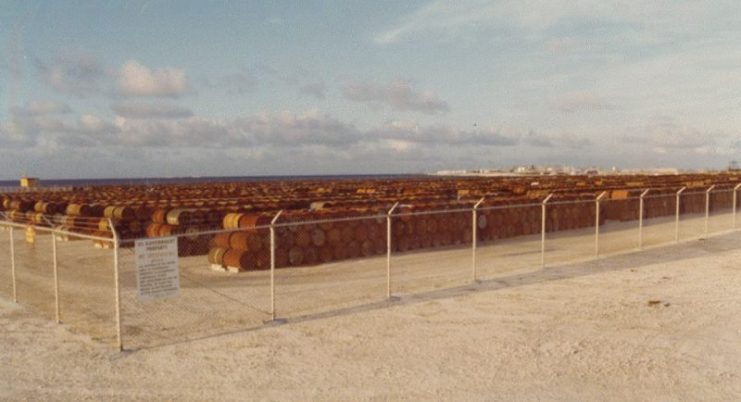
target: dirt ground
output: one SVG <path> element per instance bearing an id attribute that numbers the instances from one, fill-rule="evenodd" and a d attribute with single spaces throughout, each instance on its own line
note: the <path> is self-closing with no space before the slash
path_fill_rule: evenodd
<path id="1" fill-rule="evenodd" d="M 589 231 L 549 237 L 547 260 L 574 260 L 540 269 L 538 238 L 482 249 L 478 260 L 481 283 L 471 284 L 470 250 L 451 250 L 394 257 L 393 292 L 401 297 L 396 301 L 385 301 L 385 258 L 281 272 L 278 278 L 278 312 L 289 319 L 286 324 L 264 325 L 269 305 L 265 273 L 229 277 L 184 263 L 183 297 L 167 305 L 139 305 L 128 288 L 123 296 L 124 333 L 128 351 L 118 354 L 110 345 L 110 252 L 85 256 L 100 268 L 92 274 L 60 277 L 74 296 L 74 281 L 88 282 L 100 294 L 87 301 L 80 296 L 62 305 L 63 326 L 47 319 L 54 301 L 45 296 L 43 303 L 12 304 L 4 280 L 0 287 L 0 399 L 9 400 L 215 400 L 388 400 L 738 400 L 741 396 L 741 255 L 741 234 L 735 233 L 591 261 L 580 261 L 595 252 Z M 623 238 L 626 251 L 635 247 L 632 223 L 605 228 L 610 247 Z M 32 301 L 32 292 L 49 290 L 26 271 L 18 299 Z M 671 222 L 656 222 L 657 235 L 672 238 Z M 219 326 L 220 320 L 241 311 L 241 317 Z M 90 328 L 88 316 L 104 323 Z M 82 262 L 64 261 L 70 271 Z M 130 286 L 130 277 L 126 267 L 122 280 Z M 728 221 L 720 216 L 718 226 Z"/>

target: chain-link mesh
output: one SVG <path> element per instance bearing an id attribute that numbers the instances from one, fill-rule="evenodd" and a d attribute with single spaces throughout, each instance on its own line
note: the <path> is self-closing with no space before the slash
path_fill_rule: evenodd
<path id="1" fill-rule="evenodd" d="M 600 214 L 603 218 L 603 222 L 600 226 L 599 231 L 599 254 L 606 255 L 636 250 L 639 246 L 638 234 L 639 230 L 640 201 L 639 197 L 633 197 L 626 191 L 617 192 L 613 191 L 608 198 L 600 201 Z"/>
<path id="2" fill-rule="evenodd" d="M 18 302 L 26 305 L 46 318 L 55 319 L 55 295 L 52 246 L 52 235 L 48 232 L 35 229 L 28 225 L 25 229 L 14 229 L 14 243 Z"/>
<path id="3" fill-rule="evenodd" d="M 640 236 L 642 247 L 651 247 L 669 243 L 675 241 L 676 198 L 675 194 L 672 193 L 668 194 L 649 194 L 644 197 L 644 206 L 642 235 Z"/>
<path id="4" fill-rule="evenodd" d="M 423 211 L 415 212 L 412 208 L 408 213 L 403 210 L 392 218 L 392 261 L 391 278 L 393 294 L 405 294 L 471 283 L 471 267 L 465 262 L 471 259 L 472 229 L 472 215 L 470 210 L 434 211 Z"/>
<path id="5" fill-rule="evenodd" d="M 115 298 L 114 273 L 112 241 L 94 240 L 57 235 L 58 280 L 59 284 L 60 318 L 62 322 L 74 331 L 87 334 L 93 338 L 109 344 L 115 344 L 116 338 L 115 315 Z"/>
<path id="6" fill-rule="evenodd" d="M 341 309 L 384 300 L 386 295 L 386 219 L 379 216 L 370 218 L 358 218 L 320 221 L 316 223 L 292 222 L 275 230 L 276 279 L 276 315 L 288 318 Z"/>
<path id="7" fill-rule="evenodd" d="M 12 300 L 13 292 L 12 272 L 10 252 L 10 233 L 11 227 L 0 224 L 0 296 L 7 298 L 8 300 Z"/>
<path id="8" fill-rule="evenodd" d="M 715 190 L 710 193 L 710 204 L 708 226 L 708 233 L 714 233 L 726 231 L 734 229 L 733 205 L 734 199 L 734 189 L 723 189 L 721 190 Z"/>
<path id="9" fill-rule="evenodd" d="M 595 254 L 595 239 L 596 205 L 595 200 L 580 200 L 576 201 L 551 201 L 546 206 L 546 230 L 545 253 L 545 266 L 554 265 L 592 258 Z M 600 225 L 604 223 L 604 215 L 600 213 Z"/>
<path id="10" fill-rule="evenodd" d="M 145 225 L 134 212 L 120 210 L 116 219 L 14 212 L 7 214 L 5 225 L 13 224 L 18 300 L 53 320 L 56 312 L 52 230 L 56 235 L 60 319 L 74 330 L 112 344 L 116 337 L 116 305 L 112 224 L 123 238 L 118 249 L 121 321 L 124 346 L 134 349 L 182 341 L 264 326 L 275 315 L 279 318 L 294 319 L 318 314 L 325 315 L 387 299 L 387 210 L 363 208 L 335 210 L 289 211 L 274 222 L 271 242 L 271 222 L 276 214 L 237 212 L 219 215 L 212 211 L 184 209 L 160 215 L 156 223 Z M 545 243 L 541 240 L 543 204 L 503 205 L 481 205 L 474 213 L 472 204 L 459 203 L 449 207 L 401 205 L 391 214 L 390 294 L 404 295 L 471 283 L 474 275 L 473 231 L 476 227 L 475 275 L 478 279 L 487 280 L 541 268 L 541 246 L 545 244 L 545 265 L 555 265 L 594 257 L 596 252 L 595 223 L 599 223 L 599 251 L 602 256 L 644 247 L 674 242 L 676 230 L 676 193 L 656 193 L 643 197 L 643 230 L 639 232 L 640 194 L 613 191 L 600 201 L 598 222 L 595 200 L 551 199 L 545 206 Z M 135 241 L 146 237 L 176 237 L 180 288 L 178 296 L 144 302 L 138 295 Z M 679 228 L 680 240 L 701 237 L 705 231 L 705 192 L 693 191 L 681 195 Z M 710 192 L 710 216 L 706 229 L 711 234 L 733 227 L 733 192 L 723 189 Z M 11 258 L 0 258 L 0 295 L 12 298 Z M 0 230 L 0 254 L 10 257 L 10 229 Z M 275 256 L 275 294 L 271 294 L 271 257 Z"/>
<path id="11" fill-rule="evenodd" d="M 209 263 L 208 248 L 201 245 L 212 243 L 218 234 L 199 235 L 191 234 L 177 236 L 179 257 L 178 262 L 180 290 L 176 297 L 150 301 L 141 301 L 137 289 L 137 270 L 135 256 L 135 240 L 123 240 L 119 254 L 119 281 L 121 289 L 121 313 L 123 341 L 127 348 L 141 348 L 216 335 L 261 326 L 270 316 L 269 311 L 270 301 L 269 272 L 264 269 L 226 272 L 221 264 Z M 228 237 L 238 232 L 222 232 Z"/>
<path id="12" fill-rule="evenodd" d="M 680 208 L 679 231 L 679 240 L 688 240 L 702 237 L 705 231 L 706 194 L 704 191 L 692 190 L 687 190 L 680 195 Z"/>
<path id="13" fill-rule="evenodd" d="M 477 277 L 483 280 L 506 276 L 535 269 L 539 269 L 541 257 L 541 205 L 537 204 L 489 207 L 483 206 L 477 212 L 477 238 L 476 267 Z"/>

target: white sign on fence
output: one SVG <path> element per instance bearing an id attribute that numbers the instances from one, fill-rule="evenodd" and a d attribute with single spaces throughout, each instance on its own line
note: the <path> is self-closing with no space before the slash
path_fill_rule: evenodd
<path id="1" fill-rule="evenodd" d="M 143 301 L 148 301 L 170 297 L 177 296 L 180 288 L 179 281 L 177 238 L 176 237 L 162 238 L 135 240 L 135 253 L 137 272 L 137 280 L 139 299 Z"/>

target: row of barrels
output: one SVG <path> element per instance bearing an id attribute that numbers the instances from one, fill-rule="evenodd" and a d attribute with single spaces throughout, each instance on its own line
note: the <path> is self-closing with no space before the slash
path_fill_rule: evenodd
<path id="1" fill-rule="evenodd" d="M 230 202 L 244 203 L 262 199 L 277 203 L 289 201 L 302 201 L 294 208 L 289 207 L 285 209 L 306 208 L 305 201 L 313 202 L 322 200 L 335 201 L 349 200 L 356 196 L 361 199 L 371 196 L 381 202 L 404 196 L 416 199 L 436 196 L 450 199 L 456 195 L 477 196 L 499 192 L 517 196 L 540 195 L 549 191 L 570 190 L 604 189 L 624 187 L 676 187 L 689 185 L 699 189 L 718 182 L 736 183 L 740 179 L 736 173 L 728 173 L 702 175 L 630 176 L 542 176 L 487 178 L 445 178 L 439 177 L 390 179 L 386 180 L 318 180 L 183 184 L 177 185 L 147 185 L 84 187 L 73 192 L 47 193 L 28 193 L 21 195 L 5 195 L 17 205 L 7 205 L 3 199 L 4 210 L 18 209 L 24 212 L 34 206 L 30 203 L 41 200 L 52 203 L 59 201 L 77 204 L 118 204 L 123 201 L 151 205 L 173 202 L 172 207 L 198 207 L 187 200 L 210 200 L 205 202 L 223 202 L 225 207 Z M 39 196 L 35 201 L 22 198 Z M 11 199 L 19 196 L 23 199 Z M 85 215 L 85 210 L 79 213 Z"/>
<path id="2" fill-rule="evenodd" d="M 277 223 L 275 229 L 276 267 L 312 265 L 316 264 L 374 255 L 385 252 L 385 219 L 368 219 L 352 220 L 352 217 L 374 214 L 374 211 L 365 210 L 357 211 L 325 211 L 304 212 L 288 211 Z M 274 216 L 234 213 L 225 215 L 222 227 L 234 230 L 217 234 L 213 239 L 209 257 L 210 264 L 227 266 L 237 270 L 243 270 L 267 268 L 270 252 L 270 232 L 268 228 Z M 302 223 L 302 221 L 314 221 L 314 223 Z"/>
<path id="3" fill-rule="evenodd" d="M 607 220 L 622 221 L 630 221 L 639 219 L 640 209 L 640 199 L 613 199 L 600 203 L 601 212 Z M 643 207 L 644 219 L 676 215 L 676 194 L 664 194 L 662 195 L 652 195 L 645 198 Z M 696 214 L 705 213 L 707 201 L 705 193 L 690 193 L 680 195 L 680 214 Z M 733 209 L 733 193 L 729 191 L 721 191 L 710 194 L 709 212 L 728 210 Z M 741 202 L 741 197 L 737 197 L 737 208 Z"/>
<path id="4" fill-rule="evenodd" d="M 387 225 L 385 217 L 379 215 L 373 218 L 333 221 L 329 218 L 318 223 L 292 223 L 288 226 L 276 225 L 275 232 L 276 267 L 309 265 L 382 254 L 387 250 Z M 397 252 L 407 252 L 417 250 L 470 244 L 473 237 L 473 217 L 470 210 L 464 210 L 438 213 L 430 209 L 402 206 L 392 220 L 392 251 Z M 269 216 L 257 216 L 245 214 L 235 214 L 224 218 L 224 226 L 232 230 L 215 235 L 209 255 L 210 264 L 227 266 L 239 270 L 244 270 L 265 268 L 265 259 L 270 251 Z M 503 209 L 486 209 L 479 211 L 476 218 L 479 240 L 486 241 L 539 233 L 541 229 L 541 209 L 538 205 Z M 548 231 L 575 229 L 594 225 L 594 205 L 567 204 L 549 206 Z M 307 221 L 311 216 L 303 216 Z"/>
<path id="5" fill-rule="evenodd" d="M 173 185 L 112 186 L 88 187 L 71 192 L 47 192 L 0 195 L 2 207 L 14 221 L 59 226 L 81 233 L 110 232 L 111 220 L 123 238 L 180 235 L 192 242 L 196 233 L 205 229 L 246 229 L 264 227 L 278 209 L 287 209 L 286 219 L 336 217 L 336 212 L 351 216 L 376 207 L 383 213 L 396 199 L 407 200 L 416 205 L 428 203 L 429 209 L 459 198 L 466 205 L 481 195 L 490 195 L 495 203 L 511 204 L 526 201 L 536 201 L 561 188 L 583 193 L 585 198 L 593 198 L 597 189 L 616 189 L 622 184 L 632 188 L 628 190 L 610 190 L 611 204 L 603 208 L 601 219 L 631 220 L 637 218 L 636 200 L 619 200 L 635 196 L 637 188 L 688 185 L 698 189 L 715 182 L 737 182 L 739 177 L 733 174 L 697 175 L 615 177 L 598 176 L 490 178 L 409 178 L 374 180 L 319 180 Z M 464 219 L 462 224 L 453 224 L 456 219 L 411 217 L 407 214 L 395 218 L 403 227 L 394 229 L 395 242 L 402 251 L 470 242 L 470 219 Z M 359 229 L 333 228 L 326 224 L 313 232 L 311 244 L 294 239 L 292 261 L 304 260 L 296 256 L 309 253 L 308 261 L 313 261 L 313 252 L 304 249 L 325 249 L 323 260 L 343 255 L 341 250 L 329 252 L 329 239 L 343 238 L 347 248 L 368 253 L 385 240 L 379 239 L 372 225 Z M 521 207 L 499 217 L 497 213 L 479 213 L 477 224 L 484 218 L 496 223 L 479 231 L 481 240 L 504 238 L 536 233 L 540 230 L 539 208 Z M 577 217 L 564 206 L 563 216 L 559 216 L 562 206 L 549 206 L 547 230 L 566 230 L 594 225 L 594 211 L 583 211 Z M 704 196 L 687 195 L 681 206 L 682 213 L 704 212 Z M 673 202 L 665 200 L 654 209 L 647 200 L 646 214 L 668 215 L 674 212 Z M 196 244 L 182 247 L 206 254 L 209 242 L 202 239 Z M 418 211 L 425 208 L 401 206 L 397 212 Z M 347 234 L 351 230 L 360 232 L 359 239 Z M 726 193 L 718 193 L 717 197 L 730 196 Z M 363 239 L 363 232 L 372 232 Z"/>

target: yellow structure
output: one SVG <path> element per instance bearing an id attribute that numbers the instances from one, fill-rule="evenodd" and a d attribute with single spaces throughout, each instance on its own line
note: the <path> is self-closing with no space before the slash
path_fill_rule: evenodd
<path id="1" fill-rule="evenodd" d="M 39 179 L 37 178 L 29 177 L 25 177 L 25 176 L 20 179 L 20 186 L 24 188 L 29 188 L 38 187 L 40 183 Z"/>
<path id="2" fill-rule="evenodd" d="M 28 226 L 27 228 L 26 226 L 25 238 L 26 236 L 26 242 L 30 244 L 34 244 L 35 243 L 36 235 L 36 231 L 32 226 Z"/>

